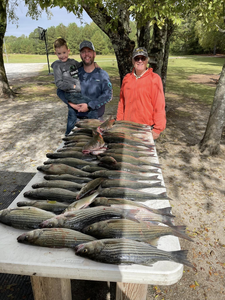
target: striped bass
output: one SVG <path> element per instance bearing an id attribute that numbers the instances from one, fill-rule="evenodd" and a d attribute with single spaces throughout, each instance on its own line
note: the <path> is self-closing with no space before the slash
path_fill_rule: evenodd
<path id="1" fill-rule="evenodd" d="M 84 184 L 80 184 L 75 182 L 63 180 L 48 180 L 50 181 L 45 181 L 34 184 L 32 186 L 33 189 L 46 187 L 51 188 L 60 188 L 67 189 L 71 191 L 76 191 L 81 189 Z"/>
<path id="2" fill-rule="evenodd" d="M 7 225 L 11 226 L 15 228 L 24 229 L 34 229 L 38 228 L 38 225 L 43 221 L 53 217 L 56 214 L 34 207 L 30 207 L 26 206 L 28 207 L 7 208 L 0 211 L 0 222 Z"/>
<path id="3" fill-rule="evenodd" d="M 84 228 L 82 232 L 89 235 L 93 236 L 98 239 L 115 238 L 125 238 L 147 243 L 152 244 L 153 240 L 154 241 L 162 236 L 168 235 L 172 235 L 189 240 L 189 241 L 193 241 L 185 232 L 187 226 L 177 226 L 169 227 L 167 226 L 153 225 L 149 223 L 142 222 L 136 223 L 134 221 L 123 219 L 125 220 L 117 220 L 107 220 L 98 222 L 90 225 Z"/>
<path id="4" fill-rule="evenodd" d="M 166 192 L 161 193 L 159 194 L 155 194 L 144 192 L 137 190 L 129 188 L 117 187 L 111 188 L 105 188 L 100 191 L 99 196 L 103 197 L 112 198 L 122 198 L 137 201 L 156 200 L 156 199 L 161 200 L 172 200 L 167 196 Z"/>
<path id="5" fill-rule="evenodd" d="M 65 174 L 69 174 L 71 175 L 84 177 L 87 176 L 88 178 L 89 173 L 73 167 L 69 166 L 65 164 L 48 164 L 50 165 L 46 165 L 38 166 L 37 169 L 38 170 L 46 174 L 56 175 Z"/>
<path id="6" fill-rule="evenodd" d="M 58 175 L 46 175 L 45 174 L 44 179 L 49 180 L 60 180 L 71 181 L 76 183 L 80 183 L 80 184 L 88 182 L 92 180 L 92 178 L 84 177 L 80 177 L 68 174 L 62 174 Z"/>
<path id="7" fill-rule="evenodd" d="M 69 205 L 69 203 L 64 203 L 52 200 L 29 200 L 25 201 L 21 201 L 17 202 L 17 206 L 19 207 L 30 206 L 38 208 L 44 210 L 50 211 L 56 213 L 60 213 L 64 211 Z"/>
<path id="8" fill-rule="evenodd" d="M 84 234 L 74 230 L 62 228 L 46 228 L 42 229 L 38 229 L 34 230 L 24 233 L 17 238 L 17 241 L 20 243 L 35 245 L 44 247 L 59 248 L 73 248 L 77 245 L 95 240 L 96 240 L 94 237 Z"/>
<path id="9" fill-rule="evenodd" d="M 135 217 L 136 210 L 130 211 L 108 207 L 103 207 L 99 206 L 99 207 L 88 208 L 75 211 L 68 212 L 54 217 L 47 220 L 43 222 L 38 226 L 41 228 L 46 228 L 44 227 L 50 228 L 54 227 L 61 228 L 69 228 L 75 230 L 82 231 L 83 228 L 93 223 L 103 220 L 119 218 L 125 218 L 133 220 L 138 222 Z"/>
<path id="10" fill-rule="evenodd" d="M 75 253 L 80 256 L 88 258 L 99 262 L 115 264 L 139 264 L 149 266 L 156 262 L 161 261 L 172 261 L 183 264 L 193 268 L 192 264 L 187 260 L 187 256 L 188 250 L 166 251 L 158 249 L 157 248 L 146 243 L 135 241 L 127 239 L 120 238 L 118 239 L 106 239 L 98 240 L 84 244 L 81 244 L 75 247 Z"/>
<path id="11" fill-rule="evenodd" d="M 85 166 L 88 165 L 97 165 L 93 162 L 87 161 L 81 159 L 70 157 L 64 157 L 66 158 L 49 159 L 43 163 L 45 164 L 43 165 L 54 164 L 63 164 L 80 169 Z"/>
<path id="12" fill-rule="evenodd" d="M 65 189 L 59 188 L 38 188 L 24 192 L 23 196 L 29 198 L 33 199 L 50 200 L 55 200 L 63 202 L 72 202 L 76 200 L 76 196 L 78 195 L 78 192 L 73 192 Z"/>

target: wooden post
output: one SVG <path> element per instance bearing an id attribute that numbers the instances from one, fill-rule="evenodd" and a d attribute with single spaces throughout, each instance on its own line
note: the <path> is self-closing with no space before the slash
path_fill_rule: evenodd
<path id="1" fill-rule="evenodd" d="M 139 284 L 127 283 L 117 282 L 116 293 L 116 300 L 146 300 L 147 295 L 147 291 L 148 285 L 144 284 Z"/>
<path id="2" fill-rule="evenodd" d="M 61 299 L 68 300 L 72 300 L 71 287 L 71 283 L 70 279 L 51 278 L 47 277 L 31 276 L 31 282 L 33 291 L 33 295 L 35 300 L 63 300 Z"/>

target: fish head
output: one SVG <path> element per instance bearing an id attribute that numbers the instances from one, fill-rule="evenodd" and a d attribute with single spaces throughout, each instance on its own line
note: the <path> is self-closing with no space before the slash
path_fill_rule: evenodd
<path id="1" fill-rule="evenodd" d="M 96 257 L 99 252 L 101 252 L 103 246 L 105 245 L 99 240 L 95 240 L 97 241 L 94 241 L 77 245 L 75 248 L 75 254 L 84 257 Z"/>
<path id="2" fill-rule="evenodd" d="M 92 235 L 93 233 L 93 236 L 97 228 L 97 223 L 94 223 L 82 229 L 82 232 L 86 234 Z"/>
<path id="3" fill-rule="evenodd" d="M 61 224 L 60 219 L 56 217 L 55 217 L 48 219 L 39 224 L 39 228 L 49 228 L 62 227 L 60 226 Z"/>
<path id="4" fill-rule="evenodd" d="M 25 244 L 27 243 L 28 244 L 35 241 L 38 237 L 39 238 L 41 232 L 38 228 L 37 230 L 34 230 L 24 233 L 21 235 L 17 237 L 17 241 L 20 243 L 25 243 Z"/>

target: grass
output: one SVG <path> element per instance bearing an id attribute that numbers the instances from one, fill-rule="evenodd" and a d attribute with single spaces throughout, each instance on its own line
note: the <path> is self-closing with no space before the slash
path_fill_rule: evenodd
<path id="1" fill-rule="evenodd" d="M 191 98 L 198 102 L 202 102 L 207 105 L 211 105 L 215 93 L 216 85 L 213 87 L 203 84 L 197 83 L 190 81 L 189 76 L 194 74 L 219 75 L 222 69 L 224 62 L 224 58 L 201 56 L 189 56 L 175 57 L 171 56 L 169 59 L 166 86 L 166 95 L 177 95 L 179 96 L 177 100 L 181 102 Z M 114 97 L 118 97 L 120 89 L 120 81 L 116 58 L 115 56 L 111 55 L 103 56 L 97 55 L 95 59 L 99 66 L 109 74 L 113 85 L 113 91 Z M 8 63 L 47 63 L 47 55 L 28 55 L 10 54 L 8 57 Z M 48 71 L 48 66 L 46 66 L 37 78 L 47 82 L 52 81 L 52 76 L 49 80 Z M 49 55 L 49 62 L 50 64 L 58 58 L 54 55 Z M 80 61 L 79 55 L 69 56 L 79 61 Z M 4 56 L 4 62 L 7 63 L 7 58 Z"/>
<path id="2" fill-rule="evenodd" d="M 178 95 L 182 95 L 183 98 L 191 98 L 197 101 L 202 102 L 210 106 L 214 97 L 216 86 L 214 87 L 193 82 L 189 80 L 189 76 L 194 75 L 198 75 L 202 74 L 209 75 L 219 75 L 222 70 L 222 67 L 224 63 L 224 59 L 216 57 L 196 56 L 188 56 L 184 57 L 177 58 L 173 57 L 170 57 L 168 65 L 168 69 L 166 87 L 166 93 L 172 93 Z"/>

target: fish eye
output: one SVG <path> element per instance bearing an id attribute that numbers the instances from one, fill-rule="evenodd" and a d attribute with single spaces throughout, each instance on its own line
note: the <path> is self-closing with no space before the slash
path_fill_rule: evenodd
<path id="1" fill-rule="evenodd" d="M 25 240 L 28 240 L 29 238 L 29 236 L 27 234 L 25 237 Z"/>
<path id="2" fill-rule="evenodd" d="M 83 251 L 83 253 L 87 253 L 88 251 L 88 249 L 86 247 Z"/>

